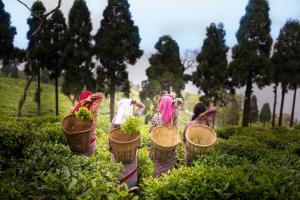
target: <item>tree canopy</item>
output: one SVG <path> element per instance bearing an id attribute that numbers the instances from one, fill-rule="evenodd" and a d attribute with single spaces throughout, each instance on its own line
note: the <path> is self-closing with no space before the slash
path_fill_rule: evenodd
<path id="1" fill-rule="evenodd" d="M 259 115 L 259 121 L 263 123 L 265 127 L 265 125 L 266 122 L 270 122 L 271 118 L 271 111 L 269 103 L 265 103 L 262 107 L 262 108 Z"/>
<path id="2" fill-rule="evenodd" d="M 14 47 L 13 43 L 14 37 L 15 36 L 17 32 L 15 27 L 11 26 L 11 21 L 10 19 L 11 17 L 9 13 L 5 11 L 4 3 L 0 0 L 0 47 L 0 60 L 4 61 L 3 62 L 3 66 L 2 69 L 4 73 L 8 74 L 8 71 L 4 71 L 7 69 L 6 66 L 11 58 L 14 52 Z"/>
<path id="3" fill-rule="evenodd" d="M 84 0 L 75 0 L 73 4 L 69 13 L 68 20 L 68 28 L 65 34 L 65 39 L 66 45 L 64 50 L 62 59 L 61 64 L 65 68 L 64 75 L 64 81 L 62 86 L 62 90 L 64 94 L 70 97 L 73 103 L 79 95 L 84 88 L 91 90 L 95 89 L 95 80 L 92 71 L 94 67 L 93 63 L 91 62 L 92 52 L 92 46 L 91 42 L 92 38 L 91 34 L 92 26 L 90 15 L 88 8 Z"/>
<path id="4" fill-rule="evenodd" d="M 250 99 L 252 92 L 252 84 L 255 83 L 260 87 L 264 86 L 270 81 L 270 77 L 272 74 L 272 66 L 269 61 L 269 57 L 272 43 L 272 39 L 270 33 L 270 29 L 271 21 L 269 17 L 269 5 L 267 0 L 250 0 L 247 6 L 245 15 L 240 19 L 240 26 L 236 34 L 238 44 L 233 47 L 232 52 L 232 57 L 233 59 L 229 66 L 232 79 L 235 86 L 239 87 L 246 86 L 244 106 L 243 121 L 242 126 L 248 126 L 249 121 Z"/>
<path id="5" fill-rule="evenodd" d="M 192 75 L 192 82 L 199 88 L 199 92 L 202 91 L 204 92 L 206 98 L 215 104 L 220 101 L 223 102 L 224 98 L 224 95 L 230 87 L 230 83 L 228 79 L 228 74 L 226 53 L 228 52 L 229 48 L 225 42 L 225 31 L 222 23 L 217 26 L 213 23 L 207 28 L 206 38 L 203 43 L 203 45 L 200 53 L 198 54 L 197 59 L 198 64 L 197 69 Z"/>
<path id="6" fill-rule="evenodd" d="M 103 13 L 103 18 L 101 21 L 100 27 L 95 37 L 95 46 L 94 51 L 101 64 L 97 68 L 97 88 L 106 93 L 105 94 L 110 96 L 110 116 L 112 120 L 114 112 L 114 104 L 115 92 L 118 91 L 124 92 L 125 96 L 129 96 L 130 88 L 129 80 L 128 79 L 127 64 L 135 64 L 138 58 L 142 56 L 143 52 L 139 47 L 141 39 L 139 35 L 138 27 L 134 25 L 129 8 L 130 6 L 127 0 L 109 0 L 108 4 Z"/>

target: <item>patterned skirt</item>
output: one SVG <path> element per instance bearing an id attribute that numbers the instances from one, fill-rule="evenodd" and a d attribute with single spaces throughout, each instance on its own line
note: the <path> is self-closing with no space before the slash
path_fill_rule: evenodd
<path id="1" fill-rule="evenodd" d="M 167 173 L 168 171 L 172 170 L 175 164 L 176 158 L 177 156 L 176 151 L 174 151 L 171 157 L 166 161 L 162 163 L 157 160 L 154 160 L 154 171 L 153 176 L 157 178 L 160 177 L 163 173 Z M 150 159 L 152 156 L 152 151 L 150 147 L 149 155 Z"/>

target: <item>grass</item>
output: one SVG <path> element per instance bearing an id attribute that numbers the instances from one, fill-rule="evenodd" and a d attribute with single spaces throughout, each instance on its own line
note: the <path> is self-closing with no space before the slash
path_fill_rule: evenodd
<path id="1" fill-rule="evenodd" d="M 18 104 L 23 92 L 25 80 L 21 79 L 16 79 L 4 77 L 0 77 L 0 92 L 1 96 L 0 107 L 0 114 L 5 116 L 17 116 Z M 54 85 L 50 84 L 43 84 L 42 82 L 41 87 L 42 91 L 41 96 L 41 115 L 55 115 L 55 100 Z M 23 116 L 33 116 L 37 115 L 37 105 L 35 101 L 35 93 L 37 86 L 37 82 L 33 81 L 30 86 L 28 94 L 23 110 Z M 67 114 L 72 106 L 71 101 L 65 96 L 61 93 L 59 93 L 59 107 L 60 115 L 63 116 Z"/>
<path id="2" fill-rule="evenodd" d="M 3 116 L 8 116 L 12 117 L 17 116 L 18 103 L 23 93 L 24 86 L 25 80 L 21 79 L 17 79 L 0 76 L 0 92 L 1 96 L 0 107 L 0 114 Z M 54 84 L 43 84 L 42 82 L 41 87 L 42 91 L 41 96 L 41 115 L 55 115 L 55 101 Z M 23 116 L 30 117 L 37 115 L 37 105 L 34 99 L 37 86 L 37 82 L 33 81 L 30 86 L 29 91 L 23 110 Z M 190 119 L 190 113 L 198 99 L 196 94 L 192 94 L 184 92 L 183 96 L 185 99 L 185 110 L 181 114 L 179 120 L 179 125 L 180 129 L 183 129 L 185 122 Z M 68 114 L 72 108 L 72 104 L 68 97 L 61 93 L 61 88 L 59 88 L 59 110 L 61 118 Z M 99 118 L 109 116 L 109 98 L 104 97 L 99 112 L 100 115 Z M 130 97 L 139 101 L 139 97 L 138 94 L 140 89 L 137 85 L 133 85 Z M 117 92 L 115 102 L 124 97 L 124 95 Z M 115 104 L 115 111 L 117 110 L 116 103 Z"/>

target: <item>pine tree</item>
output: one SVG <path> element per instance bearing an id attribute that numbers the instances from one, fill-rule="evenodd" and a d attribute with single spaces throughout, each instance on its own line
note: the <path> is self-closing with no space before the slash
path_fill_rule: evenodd
<path id="1" fill-rule="evenodd" d="M 259 121 L 263 123 L 264 125 L 265 128 L 265 123 L 268 122 L 270 122 L 271 118 L 271 112 L 269 103 L 265 103 L 262 108 L 259 115 Z"/>
<path id="2" fill-rule="evenodd" d="M 252 92 L 252 86 L 254 82 L 260 87 L 268 84 L 268 80 L 272 72 L 272 66 L 269 61 L 269 57 L 272 43 L 272 39 L 270 35 L 270 29 L 271 21 L 269 18 L 269 8 L 268 1 L 264 0 L 250 0 L 246 8 L 246 14 L 241 18 L 239 30 L 237 31 L 236 36 L 238 43 L 232 50 L 232 56 L 233 60 L 230 64 L 230 72 L 235 86 L 240 87 L 246 86 L 245 94 L 243 118 L 242 125 L 247 127 L 249 122 L 250 100 Z"/>
<path id="3" fill-rule="evenodd" d="M 299 21 L 295 20 L 288 20 L 280 31 L 280 33 L 274 46 L 274 53 L 272 58 L 273 62 L 276 66 L 278 75 L 279 82 L 281 83 L 282 91 L 282 95 L 278 125 L 281 126 L 282 124 L 283 109 L 285 97 L 288 88 L 294 89 L 294 94 L 292 110 L 290 124 L 291 127 L 293 125 L 294 117 L 294 113 L 296 97 L 296 92 L 298 87 L 300 83 L 300 52 L 300 28 Z"/>
<path id="4" fill-rule="evenodd" d="M 2 70 L 4 74 L 8 75 L 8 74 L 10 70 L 8 65 L 11 58 L 14 50 L 13 40 L 16 33 L 16 28 L 12 26 L 11 25 L 10 15 L 9 13 L 5 11 L 3 2 L 0 0 L 0 48 L 0 60 L 2 60 Z"/>
<path id="5" fill-rule="evenodd" d="M 227 61 L 226 54 L 229 48 L 225 43 L 225 31 L 223 28 L 223 24 L 219 24 L 217 27 L 213 22 L 207 29 L 206 38 L 203 43 L 203 45 L 200 53 L 198 54 L 197 59 L 198 64 L 197 69 L 192 75 L 192 80 L 195 85 L 199 88 L 199 91 L 203 91 L 206 98 L 207 98 L 216 105 L 217 102 L 222 101 L 223 103 L 224 95 L 222 95 L 228 91 L 225 90 L 229 89 L 229 84 L 227 70 Z"/>
<path id="6" fill-rule="evenodd" d="M 175 40 L 173 40 L 170 36 L 166 35 L 159 38 L 159 41 L 155 45 L 155 49 L 158 51 L 150 56 L 149 60 L 150 66 L 146 69 L 146 74 L 149 79 L 142 82 L 142 90 L 140 93 L 140 97 L 144 103 L 147 99 L 152 101 L 152 105 L 156 105 L 156 98 L 153 98 L 163 92 L 163 91 L 174 92 L 179 96 L 181 96 L 181 90 L 183 90 L 185 86 L 184 67 L 180 60 L 180 56 L 179 47 Z"/>
<path id="7" fill-rule="evenodd" d="M 46 51 L 47 51 L 45 47 L 46 40 L 45 35 L 45 30 L 44 25 L 41 29 L 38 34 L 37 34 L 33 37 L 31 37 L 32 33 L 37 29 L 40 24 L 40 19 L 33 15 L 31 15 L 31 17 L 27 19 L 27 23 L 29 26 L 29 30 L 27 33 L 27 37 L 29 40 L 28 48 L 27 51 L 29 52 L 31 61 L 32 61 L 32 68 L 34 73 L 37 77 L 38 85 L 36 91 L 36 101 L 38 106 L 37 111 L 38 115 L 40 114 L 41 106 L 41 100 L 40 95 L 41 97 L 40 76 L 40 70 L 46 65 L 46 61 L 45 59 L 46 55 Z M 45 14 L 46 10 L 42 2 L 38 1 L 36 1 L 32 6 L 31 11 L 42 17 Z"/>
<path id="8" fill-rule="evenodd" d="M 59 66 L 64 66 L 64 81 L 62 85 L 62 92 L 71 99 L 74 104 L 76 99 L 77 99 L 83 89 L 94 90 L 95 86 L 95 80 L 93 77 L 92 70 L 94 67 L 94 65 L 91 61 L 92 54 L 91 35 L 92 25 L 90 17 L 90 13 L 86 4 L 85 0 L 75 0 L 73 4 L 69 13 L 68 22 L 68 28 L 65 34 L 65 47 L 61 61 Z"/>
<path id="9" fill-rule="evenodd" d="M 114 109 L 115 91 L 122 91 L 127 96 L 129 96 L 130 86 L 128 78 L 128 73 L 126 69 L 128 63 L 132 65 L 136 63 L 137 59 L 141 57 L 143 53 L 139 48 L 140 40 L 138 27 L 134 25 L 134 22 L 131 18 L 131 14 L 129 10 L 130 5 L 129 5 L 127 0 L 108 0 L 108 4 L 103 13 L 103 18 L 99 29 L 95 37 L 95 53 L 101 64 L 97 69 L 98 79 L 98 86 L 105 94 L 110 96 L 110 119 L 112 120 L 114 113 Z"/>
<path id="10" fill-rule="evenodd" d="M 258 112 L 257 99 L 255 95 L 252 95 L 250 102 L 250 106 L 249 121 L 250 123 L 254 123 L 257 122 L 258 118 Z"/>
<path id="11" fill-rule="evenodd" d="M 50 77 L 54 79 L 55 81 L 55 89 L 56 115 L 60 114 L 59 113 L 58 96 L 58 79 L 60 76 L 63 69 L 63 67 L 60 63 L 63 53 L 65 45 L 64 36 L 67 28 L 66 24 L 65 19 L 62 12 L 58 9 L 53 13 L 51 17 L 48 21 L 46 25 L 47 29 L 48 45 L 47 43 L 48 48 L 47 63 L 47 67 L 50 72 Z"/>

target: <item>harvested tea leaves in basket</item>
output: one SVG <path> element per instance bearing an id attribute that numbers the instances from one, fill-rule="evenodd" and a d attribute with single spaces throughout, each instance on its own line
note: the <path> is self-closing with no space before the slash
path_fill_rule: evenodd
<path id="1" fill-rule="evenodd" d="M 80 118 L 80 119 L 85 121 L 86 120 L 92 120 L 93 116 L 91 111 L 87 108 L 83 106 L 82 107 L 81 106 L 77 112 L 75 112 L 76 117 Z"/>

